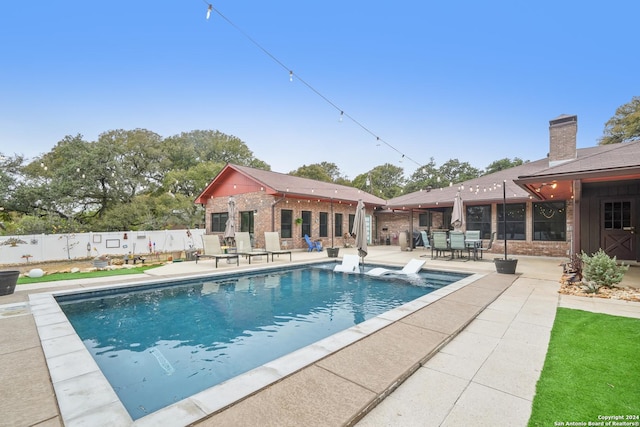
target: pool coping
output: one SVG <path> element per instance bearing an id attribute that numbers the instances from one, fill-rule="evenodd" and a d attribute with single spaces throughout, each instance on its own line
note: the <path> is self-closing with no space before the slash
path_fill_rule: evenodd
<path id="1" fill-rule="evenodd" d="M 198 393 L 134 421 L 130 416 L 58 305 L 54 296 L 104 289 L 148 286 L 161 282 L 165 278 L 157 278 L 118 285 L 108 284 L 70 290 L 55 290 L 28 296 L 64 424 L 68 426 L 79 425 L 121 425 L 144 426 L 150 425 L 183 426 L 214 416 L 267 388 L 333 355 L 450 295 L 482 279 L 487 274 L 473 274 L 465 278 L 369 320 L 286 355 L 241 375 Z M 273 270 L 273 266 L 261 266 L 242 271 L 246 273 Z M 228 272 L 189 276 L 189 280 L 201 277 L 224 277 Z M 366 405 L 371 406 L 394 388 L 388 388 Z M 493 298 L 476 311 L 476 315 L 500 294 L 496 294 Z M 437 348 L 443 347 L 454 335 L 442 340 Z M 315 263 L 303 262 L 287 265 L 291 267 Z M 461 271 L 437 268 L 438 271 Z M 472 320 L 474 315 L 459 330 Z M 412 371 L 405 374 L 407 378 Z"/>

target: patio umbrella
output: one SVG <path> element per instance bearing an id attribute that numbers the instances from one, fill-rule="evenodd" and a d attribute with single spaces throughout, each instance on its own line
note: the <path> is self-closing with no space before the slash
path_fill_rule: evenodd
<path id="1" fill-rule="evenodd" d="M 231 196 L 228 201 L 228 218 L 226 222 L 224 235 L 223 236 L 226 241 L 232 240 L 235 236 L 235 199 Z"/>
<path id="2" fill-rule="evenodd" d="M 464 227 L 465 223 L 464 216 L 464 211 L 463 202 L 459 191 L 454 200 L 453 209 L 451 219 L 451 224 L 456 231 L 461 231 Z"/>
<path id="3" fill-rule="evenodd" d="M 358 249 L 358 253 L 362 260 L 364 265 L 364 258 L 367 254 L 368 249 L 367 248 L 366 223 L 366 219 L 365 206 L 362 200 L 359 200 L 356 208 L 356 212 L 353 224 L 352 234 L 355 234 L 355 244 Z"/>

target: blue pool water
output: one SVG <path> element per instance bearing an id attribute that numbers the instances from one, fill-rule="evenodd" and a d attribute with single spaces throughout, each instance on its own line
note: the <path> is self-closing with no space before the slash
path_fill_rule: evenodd
<path id="1" fill-rule="evenodd" d="M 422 272 L 417 279 L 376 279 L 356 274 L 336 274 L 330 269 L 335 264 L 329 263 L 323 266 L 282 269 L 254 274 L 188 280 L 144 287 L 98 291 L 57 297 L 58 303 L 132 417 L 136 419 L 378 315 L 463 278 L 465 274 L 434 272 Z"/>

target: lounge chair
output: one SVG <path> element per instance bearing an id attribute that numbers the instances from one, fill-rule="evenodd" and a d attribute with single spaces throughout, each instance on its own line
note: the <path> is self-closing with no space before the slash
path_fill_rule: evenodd
<path id="1" fill-rule="evenodd" d="M 272 262 L 274 259 L 274 255 L 289 254 L 290 256 L 290 261 L 292 261 L 292 250 L 282 250 L 280 246 L 280 240 L 278 232 L 265 232 L 265 248 L 268 253 L 271 254 Z"/>
<path id="2" fill-rule="evenodd" d="M 420 231 L 421 236 L 423 244 L 423 247 L 425 250 L 431 247 L 429 239 L 427 235 L 426 231 Z"/>
<path id="3" fill-rule="evenodd" d="M 359 272 L 359 259 L 358 255 L 347 254 L 342 257 L 342 264 L 337 264 L 334 268 L 334 272 L 349 272 L 347 273 Z"/>
<path id="4" fill-rule="evenodd" d="M 308 245 L 308 252 L 312 252 L 313 250 L 317 250 L 318 252 L 322 251 L 322 245 L 320 241 L 312 241 L 309 237 L 309 236 L 305 234 L 304 237 L 305 240 Z"/>
<path id="5" fill-rule="evenodd" d="M 252 257 L 257 256 L 266 256 L 268 263 L 268 252 L 265 250 L 252 248 L 250 236 L 249 232 L 235 232 L 236 249 L 238 254 L 247 257 L 250 265 Z"/>
<path id="6" fill-rule="evenodd" d="M 236 254 L 227 254 L 223 253 L 218 235 L 206 234 L 202 235 L 203 247 L 203 254 L 196 254 L 196 264 L 200 258 L 214 258 L 216 269 L 218 266 L 218 259 L 224 259 L 228 260 L 236 258 L 236 264 L 239 265 L 239 256 Z"/>
<path id="7" fill-rule="evenodd" d="M 404 275 L 417 274 L 425 263 L 426 260 L 412 259 L 400 270 L 396 270 L 379 267 L 378 268 L 374 268 L 365 273 L 366 274 L 372 276 L 380 276 L 388 274 L 395 274 Z"/>

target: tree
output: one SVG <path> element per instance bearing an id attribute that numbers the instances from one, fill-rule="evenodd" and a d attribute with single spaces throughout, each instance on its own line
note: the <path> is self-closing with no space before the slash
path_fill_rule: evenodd
<path id="1" fill-rule="evenodd" d="M 422 190 L 428 190 L 441 187 L 441 179 L 433 157 L 431 157 L 429 163 L 426 164 L 418 168 L 410 177 L 404 189 L 404 193 L 410 193 Z"/>
<path id="2" fill-rule="evenodd" d="M 257 168 L 266 170 L 270 170 L 270 165 L 256 158 L 253 153 L 243 141 L 236 137 L 227 135 L 218 131 L 208 130 L 194 130 L 169 137 L 164 140 L 163 146 L 173 167 L 179 169 L 188 169 L 200 162 L 215 162 L 225 164 L 229 163 Z"/>
<path id="3" fill-rule="evenodd" d="M 188 197 L 194 198 L 202 192 L 216 175 L 224 168 L 225 164 L 211 161 L 209 162 L 201 162 L 187 169 L 177 169 L 173 168 L 166 173 L 162 187 L 163 192 L 170 192 L 174 194 L 181 194 Z"/>
<path id="4" fill-rule="evenodd" d="M 403 176 L 404 172 L 402 168 L 388 163 L 374 168 L 368 172 L 357 176 L 353 181 L 353 186 L 368 192 L 384 199 L 389 199 L 402 194 L 405 180 Z"/>
<path id="5" fill-rule="evenodd" d="M 473 167 L 467 162 L 461 162 L 457 159 L 451 159 L 443 164 L 439 169 L 438 172 L 441 179 L 441 186 L 445 186 L 472 179 L 481 176 L 481 171 L 478 169 Z"/>
<path id="6" fill-rule="evenodd" d="M 516 156 L 512 161 L 508 158 L 504 158 L 493 162 L 488 165 L 484 171 L 483 175 L 488 175 L 493 173 L 511 168 L 516 166 L 520 166 L 526 162 Z"/>
<path id="7" fill-rule="evenodd" d="M 80 135 L 65 137 L 49 152 L 23 166 L 21 156 L 12 159 L 0 156 L 0 208 L 0 220 L 8 231 L 43 233 L 56 231 L 71 232 L 89 229 L 96 231 L 120 229 L 129 230 L 201 225 L 203 213 L 201 207 L 194 205 L 193 200 L 212 180 L 228 162 L 270 170 L 269 165 L 255 157 L 245 144 L 237 138 L 214 131 L 193 131 L 164 139 L 156 133 L 143 129 L 124 130 L 118 129 L 100 134 L 97 141 L 88 142 Z"/>
<path id="8" fill-rule="evenodd" d="M 13 210 L 17 200 L 15 200 L 14 194 L 19 185 L 20 169 L 24 161 L 24 157 L 16 155 L 12 157 L 8 157 L 0 153 L 0 208 L 4 211 Z"/>
<path id="9" fill-rule="evenodd" d="M 293 171 L 289 172 L 289 175 L 307 178 L 319 181 L 328 182 L 332 182 L 331 176 L 327 172 L 320 164 L 313 164 L 309 165 L 304 165 Z"/>
<path id="10" fill-rule="evenodd" d="M 599 141 L 600 145 L 628 142 L 640 137 L 640 96 L 634 96 L 630 102 L 617 108 L 615 115 L 611 119 L 606 122 L 603 136 Z"/>
<path id="11" fill-rule="evenodd" d="M 342 175 L 338 167 L 335 163 L 327 162 L 317 163 L 308 165 L 304 165 L 295 170 L 290 172 L 289 174 L 294 176 L 303 177 L 320 181 L 338 183 L 342 185 L 348 185 L 348 179 Z"/>

